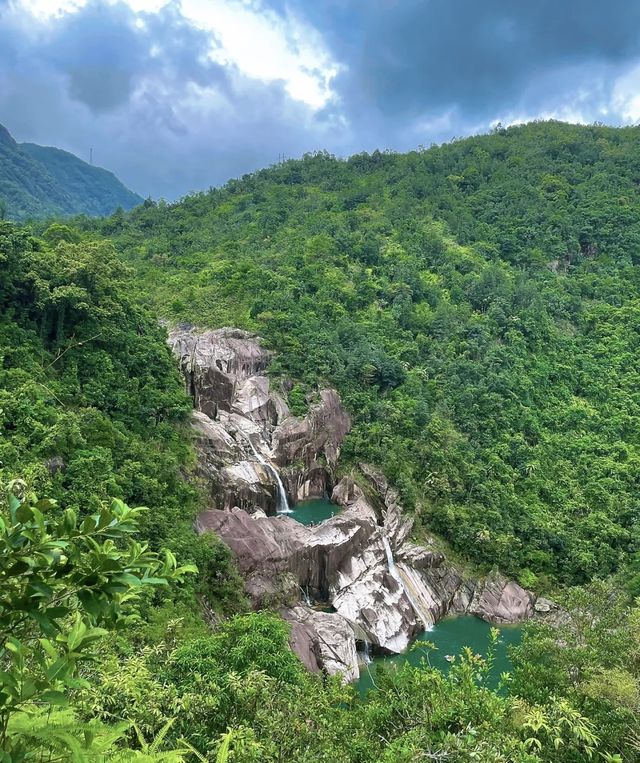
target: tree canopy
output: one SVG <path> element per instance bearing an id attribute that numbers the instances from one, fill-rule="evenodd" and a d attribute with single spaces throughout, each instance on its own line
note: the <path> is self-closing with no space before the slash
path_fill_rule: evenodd
<path id="1" fill-rule="evenodd" d="M 638 545 L 640 401 L 637 392 L 639 348 L 640 130 L 551 123 L 536 123 L 406 154 L 374 152 L 340 160 L 323 152 L 278 165 L 172 205 L 147 203 L 128 215 L 77 223 L 84 236 L 106 235 L 133 269 L 143 297 L 161 317 L 211 326 L 236 325 L 258 331 L 279 354 L 272 373 L 285 373 L 308 389 L 319 383 L 336 385 L 356 421 L 344 456 L 379 463 L 427 528 L 442 534 L 459 550 L 480 564 L 497 564 L 529 585 L 546 586 L 548 581 L 579 583 L 614 572 Z"/>
<path id="2" fill-rule="evenodd" d="M 407 763 L 422 760 L 498 763 L 636 763 L 640 758 L 640 679 L 638 595 L 640 591 L 638 345 L 639 341 L 640 131 L 544 122 L 401 155 L 376 152 L 343 160 L 321 153 L 286 162 L 171 205 L 149 201 L 129 214 L 20 228 L 0 220 L 0 760 L 6 763 L 84 762 Z M 189 404 L 158 319 L 188 320 L 206 327 L 234 325 L 258 331 L 278 353 L 270 372 L 291 379 L 293 409 L 304 411 L 306 393 L 326 383 L 337 386 L 355 420 L 341 462 L 371 461 L 383 467 L 422 531 L 442 533 L 467 559 L 517 575 L 523 584 L 558 596 L 565 612 L 560 626 L 530 625 L 496 691 L 488 680 L 494 653 L 453 655 L 448 674 L 429 667 L 429 644 L 421 667 L 377 670 L 375 686 L 364 698 L 336 679 L 308 674 L 288 646 L 289 626 L 274 612 L 249 612 L 229 550 L 210 535 L 195 538 L 191 521 L 203 505 L 188 424 Z"/>

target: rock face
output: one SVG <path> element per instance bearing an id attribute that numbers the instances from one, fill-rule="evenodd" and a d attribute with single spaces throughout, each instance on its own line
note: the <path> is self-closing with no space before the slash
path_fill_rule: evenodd
<path id="1" fill-rule="evenodd" d="M 479 582 L 467 610 L 470 614 L 474 614 L 489 622 L 500 624 L 512 624 L 530 618 L 534 612 L 535 597 L 513 581 L 509 581 L 501 575 L 493 574 Z"/>
<path id="2" fill-rule="evenodd" d="M 274 460 L 280 467 L 296 461 L 302 461 L 309 466 L 323 456 L 332 467 L 336 467 L 340 446 L 351 425 L 350 419 L 342 407 L 337 391 L 330 389 L 320 391 L 320 401 L 311 407 L 308 415 L 302 421 L 290 416 L 274 433 Z"/>
<path id="3" fill-rule="evenodd" d="M 282 395 L 270 389 L 270 380 L 264 374 L 272 355 L 262 348 L 258 339 L 246 332 L 236 329 L 197 332 L 188 327 L 179 327 L 169 332 L 169 343 L 178 360 L 188 390 L 194 401 L 194 426 L 197 436 L 200 476 L 209 484 L 212 498 L 217 507 L 229 509 L 238 506 L 249 511 L 259 508 L 270 514 L 276 513 L 279 499 L 278 471 L 289 503 L 312 497 L 322 497 L 331 492 L 341 444 L 351 425 L 336 390 L 328 389 L 320 391 L 318 400 L 311 404 L 308 415 L 302 419 L 292 416 Z"/>
<path id="4" fill-rule="evenodd" d="M 284 396 L 270 390 L 269 380 L 264 374 L 271 356 L 252 335 L 233 329 L 197 333 L 184 327 L 171 332 L 169 340 L 194 400 L 193 424 L 199 458 L 199 476 L 209 484 L 212 508 L 197 517 L 197 532 L 215 531 L 231 549 L 245 578 L 246 590 L 256 607 L 278 607 L 292 625 L 291 644 L 309 670 L 340 673 L 349 681 L 358 676 L 357 643 L 385 652 L 403 652 L 417 633 L 429 628 L 446 614 L 468 612 L 494 623 L 513 623 L 548 610 L 549 605 L 497 573 L 478 581 L 467 579 L 432 546 L 417 546 L 409 541 L 413 522 L 403 514 L 397 494 L 374 468 L 361 463 L 362 487 L 347 476 L 334 485 L 341 444 L 351 425 L 335 390 L 322 390 L 303 420 L 290 415 Z M 277 510 L 282 508 L 282 491 L 290 502 L 331 493 L 332 499 L 343 511 L 316 526 L 304 526 Z M 314 601 L 332 605 L 336 612 L 319 612 L 309 605 Z"/>
<path id="5" fill-rule="evenodd" d="M 344 618 L 337 614 L 316 611 L 307 606 L 297 606 L 291 609 L 286 609 L 281 612 L 282 616 L 292 624 L 290 644 L 307 668 L 314 672 L 325 672 L 330 675 L 342 675 L 347 682 L 357 680 L 359 676 L 358 658 L 355 633 L 353 628 Z"/>
<path id="6" fill-rule="evenodd" d="M 271 355 L 246 332 L 236 329 L 223 329 L 199 333 L 185 327 L 172 330 L 169 334 L 169 343 L 174 354 L 178 357 L 187 388 L 194 400 L 194 407 L 215 420 L 218 409 L 230 412 L 238 389 L 250 377 L 258 375 L 267 368 Z"/>
<path id="7" fill-rule="evenodd" d="M 346 477 L 335 488 L 332 499 L 345 508 L 341 513 L 313 527 L 304 526 L 285 516 L 269 517 L 235 508 L 231 511 L 211 510 L 200 515 L 197 522 L 198 532 L 215 531 L 233 551 L 246 581 L 246 589 L 257 607 L 293 602 L 302 596 L 332 604 L 338 614 L 358 634 L 357 641 L 365 641 L 385 652 L 400 652 L 405 650 L 414 636 L 450 613 L 471 613 L 495 623 L 514 623 L 534 615 L 534 597 L 515 583 L 497 574 L 478 581 L 466 579 L 436 551 L 409 543 L 406 539 L 406 523 L 392 525 L 380 524 L 376 512 L 359 487 Z"/>

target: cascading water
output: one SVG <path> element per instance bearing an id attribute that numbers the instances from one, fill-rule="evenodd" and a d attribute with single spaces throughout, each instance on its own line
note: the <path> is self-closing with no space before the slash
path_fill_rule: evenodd
<path id="1" fill-rule="evenodd" d="M 278 490 L 278 500 L 276 508 L 278 514 L 282 514 L 293 513 L 289 506 L 283 483 L 275 467 L 265 459 L 259 451 L 255 447 L 249 435 L 243 429 L 238 429 L 242 436 L 248 443 L 257 461 L 261 464 L 271 473 L 275 480 Z"/>
<path id="2" fill-rule="evenodd" d="M 313 603 L 309 594 L 308 587 L 306 587 L 306 589 L 301 586 L 299 586 L 304 601 L 307 606 L 312 607 Z"/>
<path id="3" fill-rule="evenodd" d="M 406 584 L 404 577 L 396 566 L 389 540 L 387 536 L 383 533 L 382 538 L 383 546 L 385 550 L 389 572 L 401 587 L 410 603 L 415 613 L 422 623 L 425 630 L 431 630 L 433 626 L 433 621 L 429 613 L 420 604 L 413 595 L 410 589 L 410 586 Z"/>
<path id="4" fill-rule="evenodd" d="M 383 546 L 385 550 L 387 561 L 388 568 L 390 573 L 394 579 L 396 579 L 403 588 L 403 583 L 397 571 L 390 543 L 386 535 L 383 534 L 382 538 Z"/>
<path id="5" fill-rule="evenodd" d="M 415 583 L 414 576 L 419 576 L 418 572 L 400 565 L 397 570 L 403 581 L 405 591 L 416 613 L 423 624 L 425 631 L 433 630 L 434 622 L 434 616 L 432 611 L 420 591 L 420 586 Z"/>

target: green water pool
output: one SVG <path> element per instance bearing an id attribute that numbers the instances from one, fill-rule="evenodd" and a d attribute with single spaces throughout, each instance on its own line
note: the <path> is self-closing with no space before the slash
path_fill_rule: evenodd
<path id="1" fill-rule="evenodd" d="M 296 504 L 288 515 L 290 517 L 305 525 L 317 524 L 341 512 L 341 508 L 327 499 L 309 499 Z"/>
<path id="2" fill-rule="evenodd" d="M 430 665 L 444 672 L 449 671 L 450 663 L 446 656 L 458 656 L 466 645 L 474 652 L 485 656 L 488 648 L 490 631 L 493 626 L 475 617 L 469 616 L 461 616 L 442 620 L 430 631 L 419 634 L 416 640 L 430 641 L 436 645 L 437 650 L 427 650 L 418 649 L 399 655 L 374 657 L 368 665 L 361 665 L 361 676 L 355 685 L 361 695 L 374 686 L 377 665 L 401 665 L 407 662 L 418 667 L 424 657 Z M 511 664 L 508 653 L 508 646 L 519 644 L 522 636 L 522 629 L 517 626 L 502 626 L 495 654 L 495 660 L 488 678 L 488 686 L 497 687 L 501 673 L 511 671 Z"/>

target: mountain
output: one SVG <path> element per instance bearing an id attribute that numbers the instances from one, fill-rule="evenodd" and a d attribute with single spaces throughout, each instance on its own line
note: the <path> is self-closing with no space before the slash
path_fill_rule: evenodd
<path id="1" fill-rule="evenodd" d="M 576 584 L 617 571 L 637 548 L 640 464 L 638 378 L 640 374 L 640 130 L 550 123 L 535 123 L 406 154 L 374 152 L 341 160 L 323 153 L 275 166 L 173 205 L 140 206 L 128 216 L 92 223 L 110 237 L 137 272 L 139 288 L 161 317 L 213 328 L 232 325 L 258 332 L 279 355 L 274 367 L 299 383 L 293 394 L 300 400 L 317 385 L 336 386 L 355 422 L 343 449 L 343 459 L 379 464 L 423 523 L 479 564 L 497 564 L 528 588 L 554 581 Z"/>
<path id="2" fill-rule="evenodd" d="M 83 214 L 94 216 L 109 215 L 119 207 L 128 210 L 142 202 L 141 197 L 126 188 L 111 172 L 88 164 L 72 154 L 59 149 L 27 143 L 18 144 L 6 129 L 0 124 L 0 214 L 14 220 Z"/>
<path id="3" fill-rule="evenodd" d="M 6 760 L 190 761 L 400 763 L 427 760 L 544 763 L 639 761 L 640 629 L 639 479 L 640 375 L 640 131 L 546 123 L 519 127 L 410 154 L 366 153 L 343 161 L 322 153 L 279 165 L 173 204 L 147 202 L 129 213 L 28 226 L 0 220 L 0 644 L 6 645 L 0 687 L 0 746 Z M 419 597 L 439 609 L 438 591 L 459 610 L 478 612 L 501 624 L 512 608 L 537 614 L 518 634 L 459 619 L 421 636 L 411 652 L 380 665 L 380 636 L 401 625 Z M 273 514 L 289 498 L 330 492 L 339 514 L 313 527 Z M 347 658 L 354 669 L 359 656 L 367 695 L 309 671 Z M 535 599 L 501 574 L 505 570 L 542 596 Z M 511 673 L 496 676 L 508 641 Z M 161 317 L 171 321 L 172 359 Z M 174 552 L 180 564 L 192 563 L 176 581 Z M 249 611 L 248 594 L 262 611 Z"/>

